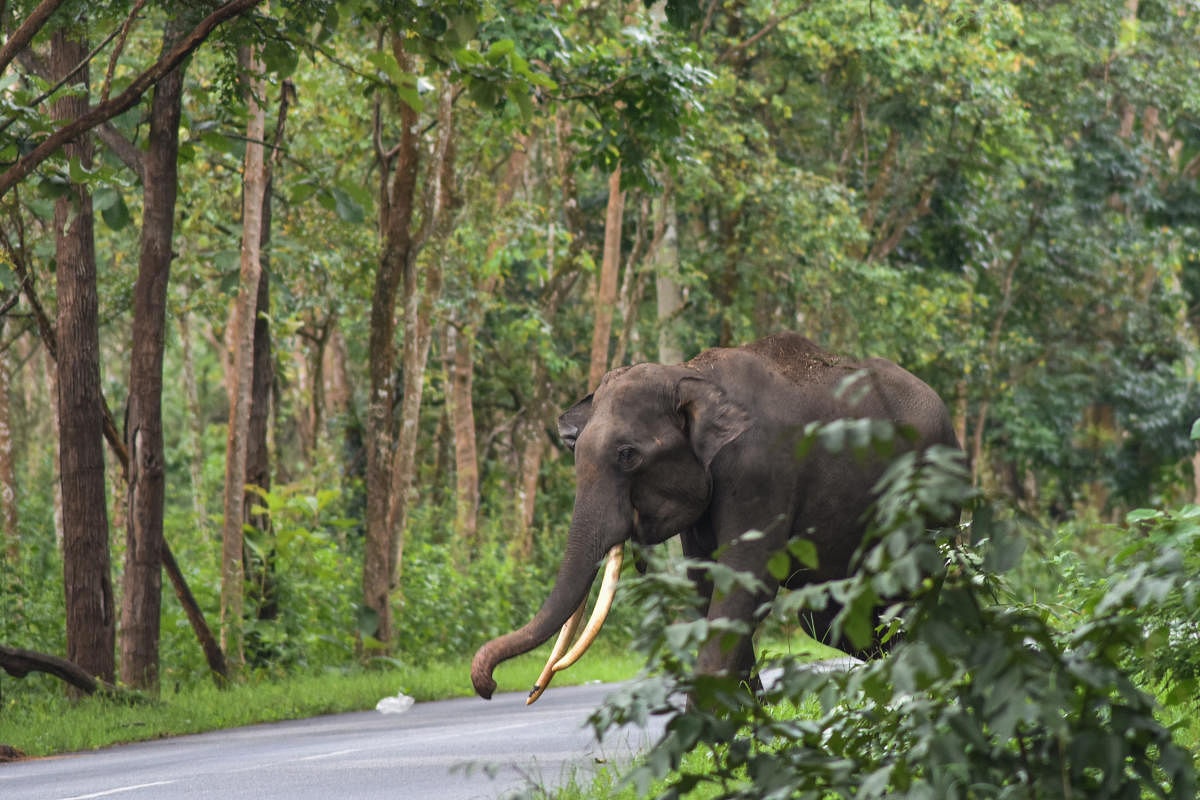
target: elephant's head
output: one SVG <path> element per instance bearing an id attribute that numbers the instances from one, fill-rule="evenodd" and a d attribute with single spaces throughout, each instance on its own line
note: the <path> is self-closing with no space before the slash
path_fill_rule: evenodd
<path id="1" fill-rule="evenodd" d="M 573 664 L 596 636 L 611 603 L 624 542 L 631 537 L 644 544 L 659 543 L 695 524 L 708 506 L 712 490 L 711 464 L 718 451 L 746 431 L 751 418 L 729 398 L 723 388 L 691 367 L 644 364 L 612 371 L 605 376 L 596 391 L 559 416 L 559 433 L 576 458 L 577 493 L 565 553 L 552 591 L 533 619 L 520 629 L 484 644 L 475 655 L 471 671 L 475 691 L 488 699 L 496 688 L 492 673 L 498 663 L 537 647 L 561 629 L 559 641 L 528 702 L 541 695 L 553 673 Z M 599 564 L 608 553 L 608 565 L 596 609 L 575 647 L 568 651 Z"/>

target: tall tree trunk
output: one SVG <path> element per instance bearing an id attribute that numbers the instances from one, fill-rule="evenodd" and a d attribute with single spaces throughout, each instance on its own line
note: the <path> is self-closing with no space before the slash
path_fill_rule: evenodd
<path id="1" fill-rule="evenodd" d="M 248 62 L 249 83 L 247 136 L 243 178 L 243 229 L 240 272 L 240 287 L 234 315 L 234 401 L 231 405 L 227 449 L 222 555 L 222 582 L 221 601 L 222 647 L 235 672 L 244 662 L 242 627 L 244 584 L 243 556 L 244 488 L 246 483 L 247 445 L 252 395 L 255 315 L 261 274 L 260 251 L 266 176 L 264 158 L 265 119 L 263 66 L 259 52 L 252 47 Z"/>
<path id="2" fill-rule="evenodd" d="M 55 477 L 53 492 L 53 513 L 55 541 L 61 551 L 64 545 L 63 518 L 62 466 L 61 455 L 62 447 L 59 434 L 61 430 L 61 419 L 59 395 L 58 365 L 49 348 L 45 347 L 43 351 L 45 358 L 45 372 L 49 389 L 51 415 L 52 419 Z"/>
<path id="3" fill-rule="evenodd" d="M 331 418 L 344 416 L 349 410 L 352 391 L 348 368 L 347 366 L 349 359 L 345 338 L 340 328 L 339 321 L 335 318 L 331 323 L 331 329 L 329 346 L 325 350 L 326 363 L 322 373 L 326 376 L 327 385 L 325 391 L 327 416 Z"/>
<path id="4" fill-rule="evenodd" d="M 363 572 L 364 607 L 375 615 L 375 638 L 386 645 L 390 641 L 392 628 L 389 602 L 392 538 L 389 526 L 389 509 L 392 480 L 394 427 L 392 420 L 394 389 L 393 376 L 396 297 L 410 258 L 413 242 L 412 231 L 419 160 L 419 115 L 403 101 L 399 107 L 401 139 L 393 153 L 385 154 L 380 142 L 381 100 L 376 101 L 376 154 L 381 170 L 379 200 L 382 249 L 372 297 L 368 351 L 370 389 L 367 404 L 365 431 L 366 467 L 366 530 Z M 404 49 L 402 38 L 397 34 L 392 40 L 393 52 L 402 71 L 411 71 L 413 59 Z M 394 166 L 388 170 L 389 156 L 394 159 Z"/>
<path id="5" fill-rule="evenodd" d="M 185 397 L 185 405 L 187 412 L 189 441 L 186 449 L 188 453 L 188 466 L 191 488 L 193 516 L 193 523 L 200 531 L 206 541 L 210 536 L 204 497 L 203 480 L 204 449 L 203 444 L 204 424 L 201 414 L 191 339 L 191 331 L 188 312 L 183 311 L 178 318 Z"/>
<path id="6" fill-rule="evenodd" d="M 472 393 L 473 365 L 473 341 L 468 327 L 460 331 L 453 319 L 446 325 L 446 358 L 449 368 L 447 396 L 453 431 L 455 459 L 456 495 L 456 529 L 459 540 L 470 551 L 477 543 L 478 467 L 477 448 Z"/>
<path id="7" fill-rule="evenodd" d="M 525 421 L 518 427 L 518 440 L 520 444 L 518 489 L 517 494 L 518 530 L 517 543 L 515 549 L 518 556 L 523 559 L 531 555 L 533 542 L 532 527 L 536 510 L 536 497 L 540 474 L 540 469 L 546 447 L 544 435 L 540 424 L 535 421 Z"/>
<path id="8" fill-rule="evenodd" d="M 10 392 L 11 388 L 10 372 L 12 366 L 8 347 L 0 349 L 0 539 L 5 559 L 14 567 L 20 560 L 20 539 L 18 527 L 18 513 L 16 501 L 16 480 L 13 456 Z M 0 316 L 0 344 L 2 344 L 5 319 Z"/>
<path id="9" fill-rule="evenodd" d="M 660 364 L 680 364 L 684 358 L 678 318 L 683 309 L 684 299 L 679 277 L 679 259 L 677 222 L 673 186 L 669 181 L 658 205 L 655 226 L 655 239 L 661 238 L 661 243 L 652 255 L 655 269 L 656 303 L 658 327 L 657 357 Z"/>
<path id="10" fill-rule="evenodd" d="M 129 453 L 128 508 L 120 635 L 120 675 L 123 683 L 134 688 L 157 689 L 162 579 L 163 520 L 165 493 L 165 459 L 162 422 L 162 377 L 166 322 L 166 300 L 170 269 L 177 188 L 178 131 L 181 114 L 183 66 L 168 73 L 154 88 L 147 152 L 144 157 L 144 210 L 138 278 L 135 282 L 129 393 L 124 440 Z M 177 18 L 167 22 L 162 49 L 167 53 L 183 29 Z"/>
<path id="11" fill-rule="evenodd" d="M 55 202 L 56 269 L 58 301 L 57 324 L 57 358 L 60 464 L 63 510 L 64 581 L 66 600 L 67 658 L 89 673 L 111 683 L 115 675 L 115 614 L 111 579 L 103 451 L 103 415 L 100 388 L 98 304 L 94 242 L 94 218 L 90 194 L 85 186 L 74 185 Z M 58 29 L 51 38 L 51 70 L 61 80 L 85 60 L 89 49 L 79 30 Z M 84 65 L 69 82 L 82 88 L 82 95 L 65 95 L 52 105 L 52 118 L 63 123 L 82 117 L 88 111 L 88 69 Z M 92 165 L 93 145 L 86 134 L 64 146 L 64 154 L 88 170 Z"/>
<path id="12" fill-rule="evenodd" d="M 256 298 L 256 308 L 253 337 L 253 366 L 250 414 L 248 428 L 246 472 L 247 491 L 244 498 L 243 518 L 246 523 L 261 533 L 264 538 L 261 555 L 254 556 L 244 549 L 244 562 L 249 580 L 255 594 L 257 619 L 274 620 L 278 614 L 277 580 L 275 574 L 275 546 L 270 517 L 263 509 L 261 499 L 250 487 L 266 491 L 271 489 L 271 466 L 268 439 L 274 377 L 271 331 L 269 247 L 272 228 L 272 190 L 275 167 L 279 162 L 289 101 L 295 87 L 286 79 L 281 86 L 279 108 L 270 156 L 264 158 L 264 179 L 260 242 L 260 261 L 261 269 Z"/>
<path id="13" fill-rule="evenodd" d="M 432 337 L 432 321 L 433 307 L 441 292 L 443 247 L 453 227 L 455 211 L 459 204 L 455 184 L 456 149 L 453 110 L 455 87 L 447 82 L 441 89 L 438 108 L 437 137 L 425 187 L 421 230 L 414 240 L 414 246 L 405 265 L 403 285 L 405 334 L 403 360 L 403 386 L 399 438 L 393 467 L 387 526 L 391 537 L 389 571 L 391 588 L 398 583 L 402 561 L 404 533 L 416 464 L 416 455 L 425 371 Z M 423 288 L 418 279 L 416 252 L 431 237 L 439 251 L 430 259 Z"/>
<path id="14" fill-rule="evenodd" d="M 262 510 L 265 504 L 252 486 L 266 492 L 271 490 L 271 469 L 268 436 L 274 374 L 271 349 L 269 272 L 266 268 L 265 252 L 256 297 L 256 309 L 253 336 L 253 358 L 251 398 L 247 434 L 245 493 L 243 501 L 243 521 L 261 534 L 261 555 L 254 554 L 247 548 L 243 549 L 245 576 L 255 601 L 257 619 L 275 619 L 278 612 L 276 581 L 274 573 L 274 541 L 269 514 Z M 268 199 L 264 207 L 262 244 L 265 248 L 268 237 L 270 215 Z"/>
<path id="15" fill-rule="evenodd" d="M 595 389 L 608 368 L 609 347 L 612 328 L 612 320 L 617 292 L 617 283 L 620 259 L 621 231 L 624 203 L 624 196 L 620 189 L 621 168 L 617 167 L 610 176 L 608 184 L 609 193 L 606 212 L 604 245 L 601 268 L 594 304 L 594 326 L 588 383 L 589 392 Z"/>
<path id="16" fill-rule="evenodd" d="M 640 350 L 637 326 L 638 311 L 644 294 L 648 271 L 644 262 L 651 263 L 663 237 L 654 235 L 655 229 L 650 220 L 651 207 L 649 198 L 643 196 L 639 205 L 633 240 L 622 276 L 616 309 L 620 323 L 609 369 L 626 364 L 627 357 L 637 359 Z M 647 238 L 647 227 L 651 228 L 651 236 Z"/>

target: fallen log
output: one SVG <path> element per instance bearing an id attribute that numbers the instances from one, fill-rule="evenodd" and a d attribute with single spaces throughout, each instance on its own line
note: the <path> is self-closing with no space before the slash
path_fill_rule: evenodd
<path id="1" fill-rule="evenodd" d="M 54 675 L 72 686 L 89 695 L 97 693 L 120 696 L 124 694 L 114 686 L 87 674 L 84 670 L 69 660 L 55 656 L 34 651 L 0 645 L 0 667 L 14 677 L 23 678 L 31 672 L 43 672 Z"/>

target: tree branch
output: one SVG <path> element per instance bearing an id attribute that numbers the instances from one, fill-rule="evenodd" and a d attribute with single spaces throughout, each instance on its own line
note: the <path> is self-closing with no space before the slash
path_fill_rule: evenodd
<path id="1" fill-rule="evenodd" d="M 783 22 L 809 9 L 807 3 L 805 6 L 795 9 L 785 14 L 773 17 L 757 32 L 746 40 L 735 45 L 724 52 L 717 58 L 716 63 L 720 64 L 729 61 L 746 49 L 754 45 L 776 28 Z"/>
<path id="2" fill-rule="evenodd" d="M 144 184 L 144 171 L 142 151 L 113 125 L 108 121 L 94 129 L 95 136 L 128 168 L 136 174 L 140 182 Z"/>
<path id="3" fill-rule="evenodd" d="M 34 651 L 0 645 L 0 667 L 16 678 L 23 678 L 31 672 L 44 672 L 57 677 L 87 694 L 101 693 L 111 695 L 122 694 L 114 686 L 89 675 L 81 668 L 71 661 L 55 656 Z"/>
<path id="4" fill-rule="evenodd" d="M 218 26 L 258 5 L 263 0 L 230 0 L 199 23 L 173 50 L 135 78 L 128 88 L 118 96 L 94 107 L 81 117 L 57 130 L 0 176 L 0 197 L 5 194 L 66 143 L 91 130 L 104 122 L 134 106 L 146 91 L 199 47 Z"/>
<path id="5" fill-rule="evenodd" d="M 0 73 L 1 75 L 17 54 L 25 48 L 57 8 L 61 5 L 64 0 L 43 0 L 18 28 L 0 49 Z"/>
<path id="6" fill-rule="evenodd" d="M 127 138 L 110 122 L 105 122 L 94 129 L 95 136 L 124 164 L 138 176 L 140 182 L 144 183 L 144 172 L 142 151 Z M 31 50 L 25 50 L 17 58 L 27 70 L 49 82 L 51 78 L 49 71 L 44 62 Z"/>
<path id="7" fill-rule="evenodd" d="M 117 60 L 124 49 L 128 35 L 137 16 L 145 4 L 146 0 L 137 0 L 120 30 L 120 37 L 110 57 L 100 95 L 102 101 L 108 100 L 110 92 L 112 78 L 114 73 Z"/>

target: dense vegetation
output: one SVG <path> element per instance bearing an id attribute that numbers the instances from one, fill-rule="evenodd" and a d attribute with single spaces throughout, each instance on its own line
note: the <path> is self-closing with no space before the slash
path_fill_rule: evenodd
<path id="1" fill-rule="evenodd" d="M 798 330 L 834 350 L 890 357 L 920 376 L 946 399 L 968 458 L 967 486 L 1021 532 L 988 549 L 983 572 L 965 554 L 944 580 L 1008 582 L 977 597 L 1005 637 L 1017 614 L 1048 658 L 1099 646 L 1104 703 L 1129 680 L 1168 706 L 1195 695 L 1195 571 L 1200 341 L 1200 6 L 1193 0 L 1082 0 L 1073 3 L 930 0 L 628 4 L 372 0 L 258 3 L 13 0 L 0 10 L 0 503 L 0 644 L 69 657 L 100 678 L 146 690 L 210 680 L 306 673 L 356 663 L 397 666 L 456 658 L 530 618 L 553 577 L 574 491 L 570 456 L 554 436 L 554 419 L 610 367 L 642 360 L 671 362 L 780 329 Z M 936 697 L 969 701 L 975 666 L 945 658 L 904 680 Z M 852 732 L 896 676 L 871 673 L 833 724 Z M 921 771 L 871 755 L 879 792 L 919 785 Z M 46 701 L 50 682 L 4 679 L 4 708 Z M 1159 709 L 1149 784 L 1179 768 Z M 159 576 L 172 558 L 204 618 L 199 624 Z M 1113 647 L 1069 639 L 1099 611 Z M 639 611 L 629 601 L 604 635 L 631 637 Z M 1018 538 L 1045 555 L 1036 568 L 1006 560 Z M 1165 580 L 1127 604 L 1119 580 L 1140 569 L 1130 586 Z M 674 746 L 729 732 L 700 720 Z M 987 736 L 1050 722 L 1017 714 Z M 1030 705 L 1078 702 L 1079 695 L 1030 695 Z M 929 644 L 917 604 L 911 642 Z M 751 730 L 771 725 L 741 709 Z M 911 748 L 898 727 L 888 746 Z M 197 645 L 206 625 L 219 641 Z M 1118 712 L 1089 706 L 1101 722 Z"/>

